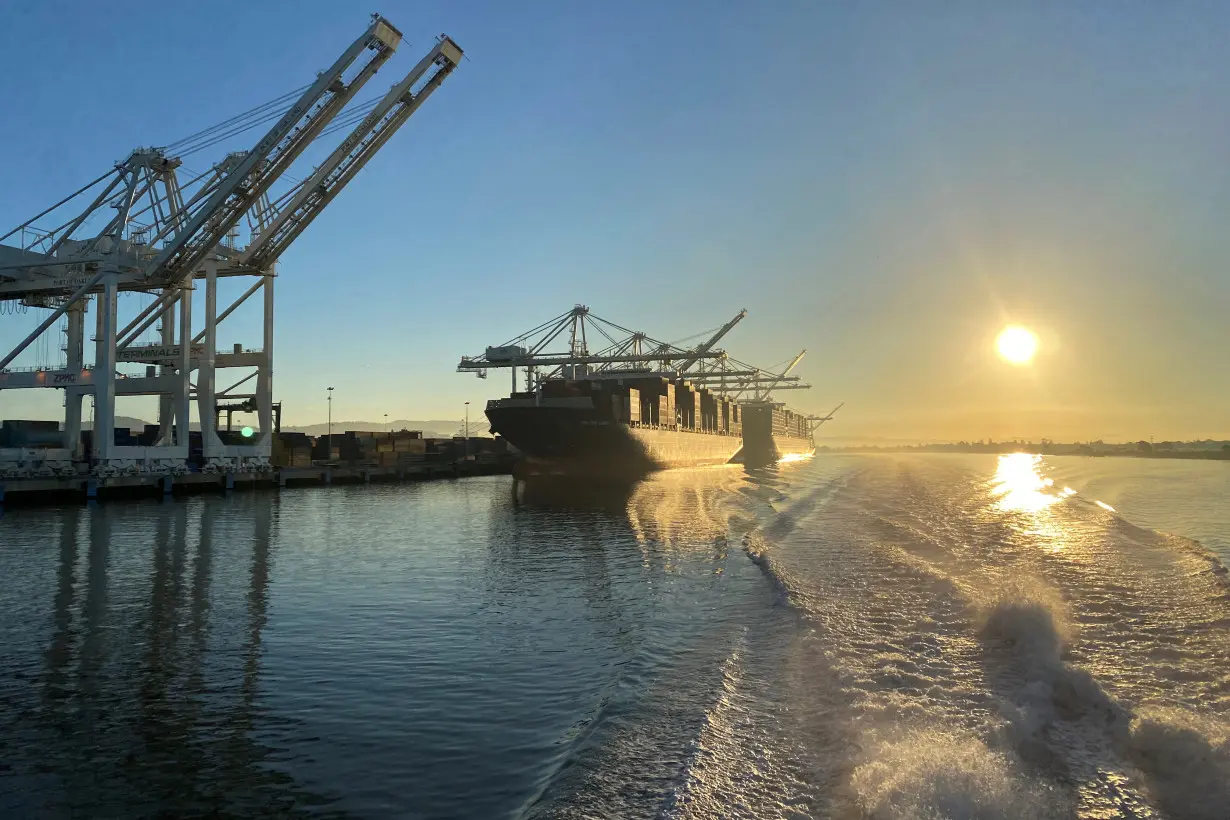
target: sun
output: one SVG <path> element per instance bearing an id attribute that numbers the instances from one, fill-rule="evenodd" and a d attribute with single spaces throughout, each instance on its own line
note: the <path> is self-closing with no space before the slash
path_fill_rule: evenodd
<path id="1" fill-rule="evenodd" d="M 1038 346 L 1038 336 L 1023 326 L 1011 325 L 1004 328 L 996 338 L 996 349 L 1001 358 L 1014 365 L 1024 365 L 1032 361 Z"/>

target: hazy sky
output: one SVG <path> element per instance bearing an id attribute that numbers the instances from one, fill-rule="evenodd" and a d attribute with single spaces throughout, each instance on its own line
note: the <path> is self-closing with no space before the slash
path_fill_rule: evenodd
<path id="1" fill-rule="evenodd" d="M 724 345 L 739 358 L 770 365 L 808 347 L 798 372 L 817 387 L 789 398 L 811 412 L 848 402 L 831 433 L 936 438 L 1031 436 L 1129 438 L 1230 436 L 1230 275 L 1230 54 L 1225 47 L 1230 5 L 1126 3 L 548 3 L 386 3 L 378 10 L 403 30 L 407 40 L 360 98 L 385 90 L 446 31 L 470 57 L 282 259 L 278 290 L 276 389 L 289 424 L 323 421 L 326 385 L 336 386 L 334 419 L 461 417 L 465 399 L 479 405 L 509 388 L 503 373 L 484 381 L 454 372 L 456 362 L 583 301 L 597 314 L 672 341 L 719 324 L 744 306 L 750 314 Z M 308 82 L 364 29 L 367 9 L 333 2 L 71 3 L 0 1 L 0 70 L 7 79 L 0 122 L 0 230 L 7 230 L 121 159 L 136 145 L 165 144 Z M 1008 321 L 1029 325 L 1042 336 L 1042 351 L 1031 367 L 1013 368 L 995 358 L 991 340 Z M 0 417 L 58 414 L 59 391 L 0 393 Z M 220 346 L 260 340 L 251 320 L 238 315 L 220 330 Z M 0 316 L 0 344 L 21 338 L 37 320 Z M 200 169 L 222 157 L 222 150 L 184 162 Z M 227 147 L 241 150 L 257 140 L 253 131 Z"/>

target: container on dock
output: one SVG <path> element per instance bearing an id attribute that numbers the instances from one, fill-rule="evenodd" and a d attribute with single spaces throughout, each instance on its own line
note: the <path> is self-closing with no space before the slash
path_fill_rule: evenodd
<path id="1" fill-rule="evenodd" d="M 421 454 L 426 452 L 427 446 L 427 441 L 421 438 L 402 438 L 394 439 L 392 443 L 392 451 L 396 453 L 414 453 Z"/>
<path id="2" fill-rule="evenodd" d="M 54 421 L 32 420 L 15 420 L 11 419 L 0 422 L 0 447 L 17 448 L 45 448 L 62 446 L 62 441 L 59 423 Z"/>
<path id="3" fill-rule="evenodd" d="M 280 432 L 275 435 L 272 446 L 272 456 L 274 465 L 281 467 L 310 467 L 312 463 L 314 440 L 306 434 L 299 432 Z"/>

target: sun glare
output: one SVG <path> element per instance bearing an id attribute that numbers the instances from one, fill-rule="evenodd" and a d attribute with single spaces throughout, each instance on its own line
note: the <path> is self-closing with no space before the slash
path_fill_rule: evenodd
<path id="1" fill-rule="evenodd" d="M 1038 346 L 1038 337 L 1032 331 L 1020 326 L 1012 325 L 1003 329 L 996 339 L 996 349 L 1001 358 L 1014 365 L 1023 365 L 1032 361 Z"/>
<path id="2" fill-rule="evenodd" d="M 1004 510 L 1028 512 L 1039 512 L 1060 500 L 1053 490 L 1053 480 L 1041 475 L 1041 456 L 1036 454 L 1013 453 L 999 456 L 996 473 L 991 482 L 993 494 L 1000 497 L 999 507 Z"/>

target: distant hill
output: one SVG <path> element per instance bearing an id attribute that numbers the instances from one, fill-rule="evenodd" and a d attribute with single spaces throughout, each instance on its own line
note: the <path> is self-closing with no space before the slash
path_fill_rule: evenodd
<path id="1" fill-rule="evenodd" d="M 352 421 L 333 421 L 332 429 L 335 434 L 352 431 L 420 430 L 426 438 L 448 438 L 460 434 L 464 426 L 464 420 L 414 420 L 399 419 L 386 422 Z M 312 436 L 326 435 L 328 431 L 328 423 L 299 426 L 282 426 L 284 431 L 300 432 Z M 469 424 L 470 436 L 485 436 L 490 435 L 489 425 L 485 419 L 471 418 Z"/>
<path id="2" fill-rule="evenodd" d="M 142 431 L 146 425 L 155 422 L 148 422 L 138 418 L 125 416 L 116 416 L 115 419 L 114 427 L 121 429 L 129 429 L 138 431 Z M 92 429 L 92 421 L 88 418 L 82 420 L 82 430 L 88 430 Z M 64 425 L 61 420 L 61 427 Z"/>

